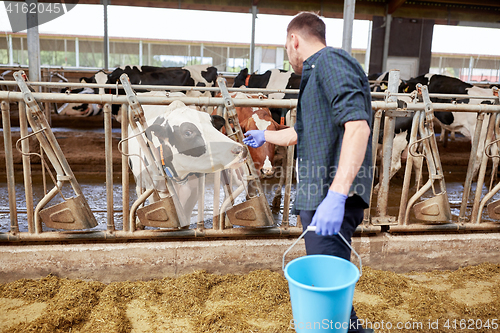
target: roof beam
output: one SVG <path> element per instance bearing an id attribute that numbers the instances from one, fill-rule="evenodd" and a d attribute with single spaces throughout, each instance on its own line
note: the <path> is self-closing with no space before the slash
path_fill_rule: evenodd
<path id="1" fill-rule="evenodd" d="M 388 5 L 388 14 L 392 14 L 400 7 L 404 4 L 406 0 L 390 0 L 389 4 Z"/>
<path id="2" fill-rule="evenodd" d="M 500 1 L 496 0 L 482 0 L 478 1 L 474 0 L 434 0 L 432 1 L 423 1 L 425 2 L 440 3 L 444 4 L 463 5 L 487 7 L 500 7 Z"/>

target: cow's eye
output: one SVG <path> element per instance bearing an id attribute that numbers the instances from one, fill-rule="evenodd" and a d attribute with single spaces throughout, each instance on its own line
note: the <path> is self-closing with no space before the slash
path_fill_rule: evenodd
<path id="1" fill-rule="evenodd" d="M 191 137 L 193 135 L 193 131 L 189 130 L 187 130 L 184 132 L 184 136 L 189 137 Z"/>

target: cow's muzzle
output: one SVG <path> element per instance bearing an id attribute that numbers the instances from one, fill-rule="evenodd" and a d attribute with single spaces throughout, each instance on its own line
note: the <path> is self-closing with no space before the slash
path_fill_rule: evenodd
<path id="1" fill-rule="evenodd" d="M 245 147 L 241 146 L 239 146 L 234 148 L 230 151 L 235 155 L 239 155 L 241 159 L 241 162 L 245 161 L 247 159 L 248 151 Z"/>
<path id="2" fill-rule="evenodd" d="M 264 167 L 260 169 L 261 175 L 264 177 L 268 177 L 273 175 L 274 173 L 274 168 L 272 167 L 270 168 Z"/>

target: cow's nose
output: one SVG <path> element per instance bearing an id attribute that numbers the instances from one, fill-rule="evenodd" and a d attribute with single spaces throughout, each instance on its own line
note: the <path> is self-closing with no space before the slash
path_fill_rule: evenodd
<path id="1" fill-rule="evenodd" d="M 270 176 L 274 174 L 274 168 L 261 168 L 260 171 L 263 176 Z"/>
<path id="2" fill-rule="evenodd" d="M 241 158 L 246 160 L 248 152 L 247 149 L 244 148 L 246 147 L 240 146 L 233 148 L 231 152 L 236 155 L 241 155 Z"/>

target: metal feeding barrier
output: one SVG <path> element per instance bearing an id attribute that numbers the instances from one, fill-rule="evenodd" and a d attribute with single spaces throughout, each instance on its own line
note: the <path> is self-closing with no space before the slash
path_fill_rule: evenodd
<path id="1" fill-rule="evenodd" d="M 413 206 L 415 216 L 419 220 L 430 222 L 447 222 L 451 221 L 451 211 L 447 194 L 446 187 L 433 125 L 434 119 L 434 113 L 433 109 L 426 86 L 418 84 L 417 88 L 424 101 L 425 111 L 417 111 L 414 116 L 414 121 L 408 149 L 411 157 L 407 160 L 405 176 L 411 174 L 413 158 L 418 157 L 415 147 L 419 144 L 422 144 L 423 154 L 419 155 L 426 159 L 429 173 L 429 180 L 419 189 L 417 185 L 417 192 L 407 201 L 409 185 L 409 177 L 405 178 L 399 214 L 399 223 L 404 225 L 408 224 L 410 212 L 410 208 Z M 415 202 L 424 195 L 432 187 L 433 197 L 419 202 Z M 418 131 L 422 139 L 416 140 L 415 134 Z M 439 191 L 437 193 L 434 185 L 436 181 L 439 185 Z"/>
<path id="2" fill-rule="evenodd" d="M 231 119 L 235 129 L 234 133 L 226 120 L 226 132 L 232 137 L 242 144 L 247 151 L 247 156 L 246 165 L 248 168 L 248 174 L 243 175 L 248 187 L 255 190 L 255 195 L 249 198 L 244 202 L 234 206 L 226 211 L 229 220 L 232 224 L 237 225 L 256 227 L 273 226 L 275 223 L 268 203 L 264 193 L 263 188 L 256 170 L 248 147 L 243 142 L 244 135 L 240 125 L 236 108 L 225 84 L 225 79 L 219 78 L 217 82 L 223 97 L 225 109 L 225 118 Z"/>
<path id="3" fill-rule="evenodd" d="M 124 73 L 120 78 L 127 97 L 130 109 L 129 116 L 129 124 L 134 134 L 132 139 L 136 140 L 144 153 L 145 161 L 139 156 L 153 187 L 145 191 L 134 204 L 130 212 L 130 220 L 131 225 L 130 230 L 134 231 L 136 229 L 134 225 L 136 208 L 151 196 L 154 203 L 137 209 L 137 215 L 142 225 L 154 227 L 175 228 L 184 227 L 189 225 L 189 221 L 183 213 L 182 209 L 176 210 L 176 206 L 180 207 L 177 194 L 170 180 L 166 175 L 161 162 L 161 158 L 156 149 L 150 149 L 151 143 L 146 142 L 147 138 L 143 134 L 147 126 L 146 120 L 143 109 L 130 85 L 129 77 Z M 162 198 L 159 193 L 165 193 Z"/>
<path id="4" fill-rule="evenodd" d="M 44 114 L 37 103 L 25 81 L 26 77 L 24 71 L 19 71 L 13 74 L 23 95 L 24 102 L 26 103 L 27 119 L 33 131 L 32 135 L 35 135 L 56 173 L 56 177 L 51 175 L 55 185 L 42 199 L 37 206 L 35 210 L 35 232 L 41 233 L 41 220 L 50 228 L 75 230 L 76 229 L 89 229 L 98 225 L 84 196 L 80 186 L 75 177 L 46 119 Z M 60 190 L 65 182 L 69 182 L 75 193 L 75 197 L 65 199 Z M 48 208 L 44 208 L 59 192 L 64 201 Z M 42 164 L 45 158 L 41 157 Z"/>
<path id="5" fill-rule="evenodd" d="M 291 227 L 288 220 L 293 176 L 293 146 L 288 148 L 286 174 L 279 182 L 285 186 L 282 224 L 277 226 L 264 193 L 262 185 L 252 162 L 248 160 L 240 175 L 244 183 L 234 191 L 229 184 L 229 173 L 224 171 L 215 173 L 213 228 L 204 228 L 203 217 L 203 195 L 198 200 L 198 220 L 196 228 L 186 229 L 190 222 L 178 205 L 175 187 L 166 175 L 157 152 L 148 148 L 148 139 L 143 133 L 146 127 L 143 105 L 167 105 L 177 100 L 188 104 L 214 106 L 227 120 L 231 119 L 234 128 L 226 124 L 227 134 L 240 143 L 243 138 L 235 107 L 251 106 L 295 108 L 297 100 L 232 99 L 223 80 L 218 81 L 223 98 L 205 97 L 137 96 L 125 76 L 119 86 L 126 91 L 126 95 L 98 94 L 37 93 L 30 90 L 31 83 L 26 81 L 21 71 L 16 73 L 16 82 L 2 82 L 8 85 L 16 84 L 22 92 L 0 91 L 10 218 L 10 231 L 0 233 L 0 241 L 13 241 L 123 239 L 171 239 L 197 237 L 267 237 L 298 236 L 303 232 L 299 224 Z M 500 223 L 482 222 L 482 214 L 486 211 L 493 220 L 500 220 L 500 201 L 489 202 L 500 189 L 500 184 L 492 180 L 486 195 L 481 194 L 489 160 L 499 160 L 500 121 L 498 96 L 489 98 L 497 105 L 468 105 L 448 103 L 433 103 L 429 100 L 436 94 L 429 94 L 424 85 L 413 95 L 397 93 L 398 71 L 391 71 L 388 92 L 376 96 L 384 96 L 384 101 L 371 101 L 375 115 L 373 125 L 373 169 L 368 171 L 376 175 L 378 136 L 384 116 L 383 159 L 381 163 L 378 192 L 372 192 L 374 208 L 365 210 L 365 222 L 357 228 L 358 232 L 376 233 L 386 229 L 392 232 L 478 230 L 500 230 Z M 97 222 L 39 104 L 53 102 L 94 103 L 103 105 L 105 132 L 107 219 L 106 230 L 95 230 Z M 474 112 L 478 115 L 459 216 L 451 216 L 445 181 L 432 123 L 432 111 Z M 407 160 L 402 193 L 398 214 L 389 214 L 388 197 L 391 187 L 391 160 L 393 145 L 395 118 L 414 116 L 410 142 L 410 153 Z M 121 130 L 122 136 L 118 148 L 122 153 L 123 228 L 116 228 L 113 204 L 113 181 L 111 123 L 111 104 L 119 104 L 128 117 L 123 117 Z M 21 139 L 14 145 L 22 154 L 26 209 L 28 224 L 28 232 L 20 232 L 17 219 L 13 150 L 10 120 L 10 103 L 18 103 Z M 129 169 L 128 162 L 130 140 L 136 140 L 144 153 L 144 162 L 147 166 L 146 176 L 155 187 L 148 189 L 130 206 L 128 188 Z M 34 206 L 31 174 L 31 159 L 35 154 L 41 158 L 44 172 L 49 174 L 55 186 Z M 423 186 L 418 185 L 415 194 L 410 197 L 410 180 L 414 171 L 414 164 L 425 158 L 429 178 Z M 483 150 L 474 199 L 471 205 L 469 198 L 473 181 L 473 170 L 478 150 Z M 52 205 L 52 200 L 68 183 L 75 195 L 71 197 L 62 197 L 62 202 Z M 35 137 L 41 148 L 41 153 L 30 152 L 28 140 Z M 414 100 L 400 109 L 397 102 L 398 96 L 411 96 Z M 215 204 L 221 185 L 224 189 L 225 198 L 220 206 Z M 480 137 L 483 122 L 488 124 L 488 134 L 482 143 Z M 247 194 L 246 201 L 235 205 L 235 198 L 243 193 Z M 200 190 L 204 192 L 205 178 L 198 178 Z M 150 229 L 139 230 L 136 221 Z M 431 192 L 431 197 L 422 201 L 425 193 Z M 94 88 L 95 84 L 77 84 Z M 243 226 L 229 229 L 228 225 Z M 58 229 L 51 232 L 43 227 Z M 169 90 L 169 86 L 155 88 Z M 412 210 L 415 218 L 410 219 Z M 32 129 L 29 134 L 28 122 Z"/>

